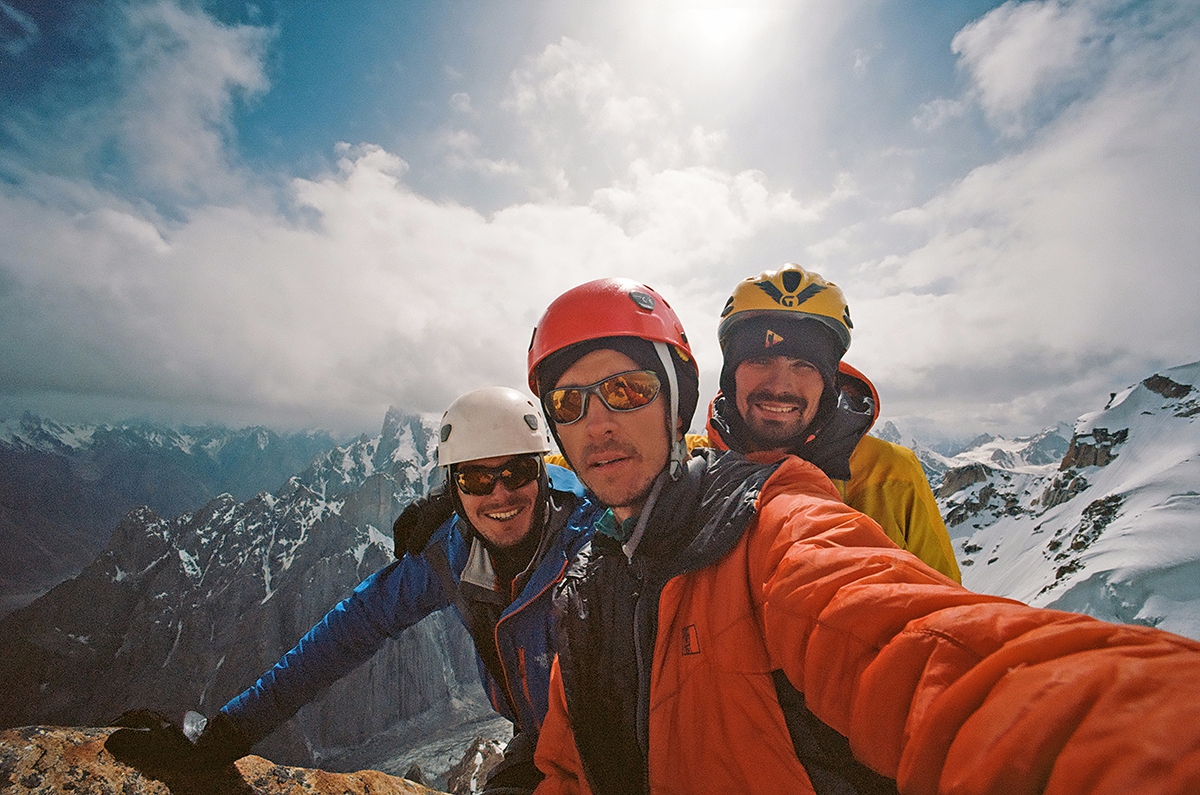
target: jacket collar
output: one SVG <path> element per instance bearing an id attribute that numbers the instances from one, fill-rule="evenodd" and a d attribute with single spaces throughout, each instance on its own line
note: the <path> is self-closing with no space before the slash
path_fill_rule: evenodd
<path id="1" fill-rule="evenodd" d="M 635 550 L 627 553 L 631 559 L 643 558 L 664 564 L 663 575 L 669 577 L 701 568 L 721 558 L 736 545 L 755 516 L 757 499 L 763 484 L 779 463 L 764 464 L 749 460 L 740 454 L 702 448 L 694 451 L 677 480 L 664 482 L 657 499 L 649 500 L 642 512 L 649 511 L 644 532 Z"/>

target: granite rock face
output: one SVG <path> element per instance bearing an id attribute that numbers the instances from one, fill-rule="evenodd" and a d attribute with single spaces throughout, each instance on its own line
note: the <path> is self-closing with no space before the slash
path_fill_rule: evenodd
<path id="1" fill-rule="evenodd" d="M 28 415 L 0 423 L 0 616 L 24 606 L 56 584 L 78 573 L 102 550 L 121 517 L 138 506 L 148 506 L 156 513 L 170 518 L 197 507 L 226 492 L 244 501 L 263 491 L 274 489 L 335 444 L 330 434 L 319 432 L 281 434 L 259 427 L 236 430 L 213 426 L 174 429 L 145 423 L 94 426 L 62 424 Z"/>
<path id="2" fill-rule="evenodd" d="M 455 795 L 466 795 L 482 790 L 489 775 L 503 759 L 504 745 L 494 740 L 481 737 L 477 737 L 465 752 L 462 760 L 447 772 L 447 788 Z"/>
<path id="3" fill-rule="evenodd" d="M 36 725 L 103 726 L 128 709 L 146 708 L 179 718 L 190 708 L 209 715 L 250 684 L 363 579 L 392 560 L 390 524 L 402 506 L 426 491 L 437 474 L 432 458 L 436 436 L 421 418 L 389 411 L 381 433 L 329 451 L 277 490 L 240 502 L 226 493 L 191 512 L 168 519 L 145 507 L 130 511 L 111 535 L 106 548 L 79 574 L 0 622 L 0 728 Z M 371 767 L 402 773 L 410 762 L 404 757 L 431 736 L 494 714 L 480 686 L 472 641 L 453 612 L 441 611 L 410 628 L 257 745 L 254 752 L 288 764 L 342 772 Z M 475 731 L 455 746 L 455 761 Z M 361 752 L 368 745 L 375 754 L 367 759 Z"/>
<path id="4" fill-rule="evenodd" d="M 87 795 L 436 795 L 437 791 L 407 780 L 374 771 L 339 773 L 279 765 L 257 756 L 247 756 L 223 771 L 206 778 L 156 780 L 114 759 L 104 748 L 104 741 L 112 730 L 34 726 L 0 731 L 0 789 L 7 795 L 47 795 L 68 792 Z"/>

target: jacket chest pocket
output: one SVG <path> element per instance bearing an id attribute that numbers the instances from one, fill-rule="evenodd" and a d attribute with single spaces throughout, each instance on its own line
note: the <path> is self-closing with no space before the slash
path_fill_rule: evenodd
<path id="1" fill-rule="evenodd" d="M 660 602 L 658 642 L 662 648 L 655 654 L 666 668 L 678 667 L 681 678 L 687 678 L 701 668 L 745 674 L 767 674 L 772 670 L 759 622 L 752 601 L 743 584 L 740 590 L 703 571 L 668 582 Z M 694 579 L 689 585 L 678 581 L 687 578 Z"/>

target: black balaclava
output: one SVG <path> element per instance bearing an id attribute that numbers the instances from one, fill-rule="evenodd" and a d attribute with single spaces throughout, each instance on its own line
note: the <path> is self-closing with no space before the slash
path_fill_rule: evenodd
<path id="1" fill-rule="evenodd" d="M 595 350 L 610 349 L 622 353 L 634 361 L 639 368 L 654 371 L 662 384 L 659 399 L 668 399 L 669 381 L 662 362 L 652 342 L 638 337 L 624 336 L 613 336 L 580 342 L 557 351 L 545 358 L 537 367 L 536 375 L 541 397 L 555 387 L 562 376 L 576 361 Z M 674 347 L 669 345 L 679 387 L 678 411 L 686 432 L 693 416 L 698 399 L 698 378 L 693 368 L 682 364 Z M 555 423 L 549 421 L 549 426 L 561 448 Z M 672 439 L 675 432 L 672 428 Z"/>

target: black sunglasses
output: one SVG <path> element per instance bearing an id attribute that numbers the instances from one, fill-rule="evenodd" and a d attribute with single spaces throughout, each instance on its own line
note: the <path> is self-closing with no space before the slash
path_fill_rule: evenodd
<path id="1" fill-rule="evenodd" d="M 624 412 L 636 410 L 653 402 L 659 393 L 661 386 L 658 376 L 651 370 L 638 370 L 616 374 L 596 383 L 585 386 L 569 386 L 550 390 L 543 398 L 543 404 L 548 418 L 557 425 L 568 425 L 576 422 L 586 415 L 589 397 L 594 393 L 611 411 Z"/>
<path id="2" fill-rule="evenodd" d="M 515 491 L 531 483 L 540 476 L 542 459 L 540 455 L 525 455 L 511 458 L 496 467 L 486 467 L 477 465 L 455 466 L 453 474 L 459 492 L 472 496 L 486 496 L 492 493 L 497 482 L 501 483 L 510 491 Z"/>

